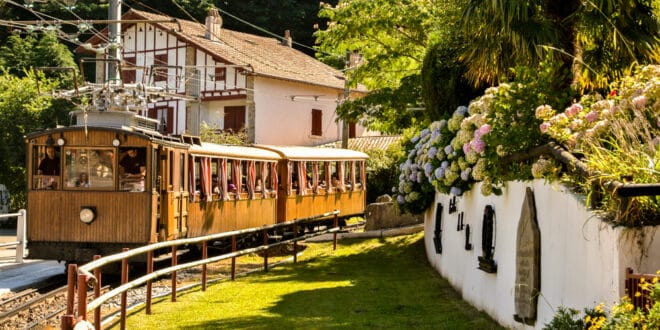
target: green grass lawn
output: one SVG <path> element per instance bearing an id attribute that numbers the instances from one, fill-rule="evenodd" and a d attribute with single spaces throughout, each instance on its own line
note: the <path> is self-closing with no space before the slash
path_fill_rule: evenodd
<path id="1" fill-rule="evenodd" d="M 296 264 L 287 264 L 270 269 L 268 273 L 257 273 L 231 281 L 210 285 L 205 293 L 198 289 L 179 294 L 176 302 L 172 303 L 168 298 L 160 299 L 153 306 L 153 315 L 145 315 L 144 307 L 133 310 L 127 321 L 127 329 L 326 329 L 331 328 L 354 329 L 399 329 L 403 328 L 452 329 L 501 329 L 498 325 L 484 313 L 478 311 L 463 301 L 458 293 L 429 266 L 425 255 L 422 233 L 381 239 L 340 240 L 336 251 L 332 251 L 332 243 L 308 243 L 307 248 Z"/>

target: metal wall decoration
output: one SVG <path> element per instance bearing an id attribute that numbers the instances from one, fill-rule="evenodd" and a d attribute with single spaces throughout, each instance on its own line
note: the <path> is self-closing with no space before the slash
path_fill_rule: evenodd
<path id="1" fill-rule="evenodd" d="M 442 231 L 442 216 L 443 206 L 441 203 L 437 203 L 435 219 L 434 235 L 433 240 L 435 247 L 436 253 L 441 255 L 442 251 L 441 233 Z"/>
<path id="2" fill-rule="evenodd" d="M 465 225 L 465 250 L 472 250 L 472 245 L 470 242 L 470 225 L 468 224 L 469 225 Z"/>
<path id="3" fill-rule="evenodd" d="M 487 205 L 484 210 L 484 214 L 482 224 L 482 256 L 478 257 L 479 264 L 478 268 L 488 273 L 497 273 L 497 265 L 493 258 L 495 249 L 494 240 L 495 225 L 494 216 L 494 211 L 492 205 Z"/>
<path id="4" fill-rule="evenodd" d="M 464 212 L 460 212 L 458 215 L 457 227 L 457 231 L 460 231 L 464 229 L 464 225 L 465 226 L 463 221 L 464 217 Z"/>
<path id="5" fill-rule="evenodd" d="M 449 204 L 449 206 L 448 213 L 451 214 L 455 213 L 457 211 L 456 204 L 456 196 L 454 196 L 450 199 Z"/>

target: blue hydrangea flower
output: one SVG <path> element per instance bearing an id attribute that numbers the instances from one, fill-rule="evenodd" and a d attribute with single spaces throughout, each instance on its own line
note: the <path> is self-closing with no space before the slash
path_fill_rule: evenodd
<path id="1" fill-rule="evenodd" d="M 442 179 L 444 177 L 445 173 L 445 168 L 441 167 L 440 167 L 435 170 L 434 174 L 437 179 Z"/>
<path id="2" fill-rule="evenodd" d="M 452 194 L 456 196 L 460 196 L 462 194 L 462 190 L 460 188 L 456 187 L 451 187 L 450 190 L 450 194 Z"/>
<path id="3" fill-rule="evenodd" d="M 405 199 L 403 195 L 397 195 L 397 201 L 399 204 L 403 204 L 405 203 Z"/>
<path id="4" fill-rule="evenodd" d="M 444 152 L 447 154 L 452 154 L 454 150 L 452 146 L 451 145 L 447 145 L 444 149 Z"/>
<path id="5" fill-rule="evenodd" d="M 428 175 L 430 175 L 433 170 L 433 167 L 431 163 L 426 163 L 424 166 L 424 172 Z"/>
<path id="6" fill-rule="evenodd" d="M 437 153 L 438 149 L 435 147 L 431 147 L 428 152 L 428 157 L 430 158 L 434 158 Z"/>
<path id="7" fill-rule="evenodd" d="M 468 107 L 464 106 L 459 106 L 456 111 L 458 113 L 464 116 L 467 115 L 468 111 Z"/>

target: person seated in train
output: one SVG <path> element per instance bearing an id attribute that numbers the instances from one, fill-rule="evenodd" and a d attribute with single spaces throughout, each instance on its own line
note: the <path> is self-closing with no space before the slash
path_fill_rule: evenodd
<path id="1" fill-rule="evenodd" d="M 337 177 L 338 176 L 333 175 L 331 180 L 333 189 L 334 188 L 341 188 L 341 184 Z"/>
<path id="2" fill-rule="evenodd" d="M 146 171 L 146 163 L 143 157 L 139 156 L 137 149 L 129 149 L 119 163 L 120 167 L 120 174 L 122 177 L 133 178 L 144 178 Z"/>
<path id="3" fill-rule="evenodd" d="M 216 195 L 220 195 L 220 188 L 218 182 L 218 178 L 216 174 L 212 175 L 212 194 Z"/>
<path id="4" fill-rule="evenodd" d="M 137 149 L 129 149 L 119 162 L 119 173 L 122 180 L 122 189 L 127 189 L 133 191 L 144 191 L 144 179 L 146 171 L 146 163 L 143 157 L 138 153 Z"/>
<path id="5" fill-rule="evenodd" d="M 226 186 L 229 188 L 227 188 L 230 193 L 235 193 L 237 192 L 237 188 L 235 184 L 232 183 L 232 181 L 228 181 L 228 185 Z"/>
<path id="6" fill-rule="evenodd" d="M 261 179 L 257 179 L 255 185 L 255 192 L 261 192 L 263 188 L 262 189 L 262 184 Z"/>
<path id="7" fill-rule="evenodd" d="M 75 184 L 77 188 L 78 187 L 86 187 L 84 188 L 90 187 L 89 178 L 88 174 L 84 172 L 80 173 L 78 178 Z"/>
<path id="8" fill-rule="evenodd" d="M 292 190 L 298 192 L 299 186 L 298 181 L 299 180 L 295 179 L 293 180 L 292 181 Z"/>
<path id="9" fill-rule="evenodd" d="M 37 175 L 43 175 L 56 176 L 60 174 L 60 159 L 57 155 L 55 148 L 51 146 L 46 147 L 44 158 L 41 160 L 37 169 Z M 57 189 L 57 180 L 51 177 L 47 179 L 42 182 L 40 188 L 45 189 Z"/>

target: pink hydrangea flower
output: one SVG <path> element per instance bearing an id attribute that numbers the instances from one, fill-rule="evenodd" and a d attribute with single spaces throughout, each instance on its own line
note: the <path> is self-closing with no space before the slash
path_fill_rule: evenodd
<path id="1" fill-rule="evenodd" d="M 542 122 L 544 123 L 540 124 L 540 129 L 541 133 L 547 133 L 550 127 L 550 123 L 546 122 Z"/>
<path id="2" fill-rule="evenodd" d="M 475 152 L 480 153 L 484 151 L 486 146 L 486 144 L 483 140 L 479 139 L 475 139 L 470 142 L 470 146 Z"/>
<path id="3" fill-rule="evenodd" d="M 593 122 L 597 120 L 598 120 L 599 116 L 598 112 L 594 111 L 591 111 L 585 115 L 585 119 L 589 122 Z"/>
<path id="4" fill-rule="evenodd" d="M 567 117 L 571 117 L 577 114 L 582 111 L 583 107 L 578 103 L 575 103 L 565 110 L 564 114 L 565 113 Z"/>
<path id="5" fill-rule="evenodd" d="M 491 130 L 491 125 L 487 124 L 483 124 L 478 130 L 479 131 L 481 136 L 488 134 Z"/>

